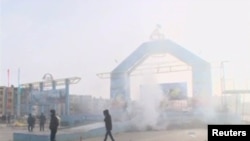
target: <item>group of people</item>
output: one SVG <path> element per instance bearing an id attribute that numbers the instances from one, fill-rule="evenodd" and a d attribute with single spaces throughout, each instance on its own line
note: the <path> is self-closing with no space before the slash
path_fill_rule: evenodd
<path id="1" fill-rule="evenodd" d="M 59 120 L 56 115 L 56 111 L 53 109 L 51 110 L 50 111 L 51 115 L 50 119 L 49 128 L 51 133 L 50 135 L 50 139 L 51 141 L 55 141 L 55 139 L 57 131 L 59 124 Z M 29 115 L 27 119 L 28 127 L 28 131 L 31 132 L 33 131 L 35 125 L 36 119 L 36 118 L 30 114 Z M 44 126 L 46 122 L 46 117 L 42 112 L 41 115 L 39 117 L 39 121 L 40 131 L 44 131 Z"/>
<path id="2" fill-rule="evenodd" d="M 59 124 L 59 120 L 56 115 L 56 111 L 54 109 L 50 110 L 50 112 L 51 114 L 49 126 L 50 132 L 50 141 L 55 141 L 57 131 Z M 113 137 L 111 132 L 112 128 L 112 119 L 108 109 L 107 111 L 107 109 L 103 111 L 103 113 L 105 118 L 104 119 L 106 129 L 106 133 L 105 136 L 104 141 L 106 141 L 108 136 L 110 137 L 112 141 L 115 141 Z M 27 120 L 28 124 L 28 131 L 31 132 L 32 132 L 35 124 L 35 117 L 33 117 L 30 113 L 29 116 Z M 46 118 L 42 112 L 39 118 L 40 120 L 40 131 L 44 131 L 44 126 L 46 122 Z"/>
<path id="3" fill-rule="evenodd" d="M 37 119 L 33 116 L 31 115 L 33 114 L 29 114 L 28 118 L 27 119 L 28 127 L 28 131 L 31 132 L 32 132 L 35 126 L 36 120 Z M 41 115 L 39 117 L 39 121 L 40 131 L 44 131 L 44 126 L 46 122 L 46 118 L 44 114 L 42 112 Z"/>

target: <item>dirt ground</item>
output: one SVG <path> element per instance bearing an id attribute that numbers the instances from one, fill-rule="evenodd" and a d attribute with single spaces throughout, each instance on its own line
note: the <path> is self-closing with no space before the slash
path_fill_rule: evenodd
<path id="1" fill-rule="evenodd" d="M 13 129 L 9 127 L 1 127 L 0 130 L 0 140 L 3 141 L 13 141 L 13 137 L 12 136 L 14 131 L 19 131 L 17 129 Z"/>
<path id="2" fill-rule="evenodd" d="M 27 132 L 28 134 L 27 128 L 23 127 L 8 127 L 4 124 L 0 124 L 0 141 L 13 141 L 13 133 L 16 132 Z M 36 128 L 35 127 L 34 132 L 39 133 L 41 132 L 37 130 L 39 130 L 40 129 Z M 45 133 L 49 133 L 49 130 L 47 129 L 45 129 Z"/>
<path id="3" fill-rule="evenodd" d="M 186 130 L 181 130 L 163 131 L 158 131 L 140 132 L 123 133 L 115 134 L 114 136 L 115 140 L 120 141 L 206 141 L 207 139 L 207 130 L 203 129 L 189 129 L 191 130 L 184 129 Z M 94 138 L 86 139 L 83 141 L 98 141 L 103 140 L 103 137 L 98 137 Z"/>

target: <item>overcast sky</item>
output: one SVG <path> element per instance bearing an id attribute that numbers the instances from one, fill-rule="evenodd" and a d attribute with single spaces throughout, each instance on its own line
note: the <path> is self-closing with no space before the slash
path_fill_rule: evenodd
<path id="1" fill-rule="evenodd" d="M 110 72 L 117 64 L 115 60 L 119 63 L 144 42 L 148 41 L 151 33 L 154 29 L 156 24 L 161 24 L 166 37 L 195 53 L 210 62 L 218 62 L 224 60 L 229 60 L 229 64 L 235 64 L 234 68 L 241 66 L 236 74 L 241 74 L 241 76 L 249 74 L 250 66 L 246 60 L 250 60 L 249 50 L 250 48 L 250 0 L 2 0 L 1 7 L 1 72 L 0 85 L 7 85 L 7 69 L 10 69 L 11 73 L 10 84 L 17 85 L 17 71 L 19 67 L 21 71 L 20 79 L 21 83 L 40 81 L 45 73 L 50 73 L 56 78 L 63 78 L 67 77 L 78 76 L 82 78 L 81 82 L 73 87 L 71 93 L 90 94 L 100 93 L 97 88 L 103 87 L 103 81 L 96 76 L 97 73 L 106 72 Z"/>

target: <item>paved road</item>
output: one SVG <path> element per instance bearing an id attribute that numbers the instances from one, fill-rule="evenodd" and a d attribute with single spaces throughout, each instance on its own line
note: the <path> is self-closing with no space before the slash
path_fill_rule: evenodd
<path id="1" fill-rule="evenodd" d="M 27 128 L 25 127 L 7 127 L 6 124 L 0 124 L 0 141 L 13 141 L 13 133 L 16 132 L 23 132 L 28 133 Z M 85 130 L 85 131 L 100 127 L 104 126 L 104 124 L 102 123 L 92 123 L 94 124 L 85 125 L 72 128 L 62 129 L 60 129 L 60 132 L 73 132 L 81 130 Z M 31 133 L 40 134 L 50 134 L 49 130 L 47 126 L 46 125 L 45 130 L 44 132 L 40 132 L 39 129 L 38 125 L 36 125 L 33 132 Z"/>
<path id="2" fill-rule="evenodd" d="M 13 137 L 11 136 L 13 136 L 13 132 L 18 131 L 24 131 L 24 129 L 19 129 L 15 128 L 17 129 L 14 128 L 14 129 L 10 127 L 1 127 L 0 130 L 0 140 L 3 141 L 13 141 Z"/>
<path id="3" fill-rule="evenodd" d="M 0 141 L 13 141 L 13 133 L 16 132 L 25 132 L 29 133 L 28 132 L 26 127 L 8 127 L 4 124 L 0 124 Z M 34 133 L 41 133 L 38 128 L 37 126 L 34 130 Z M 49 130 L 47 129 L 46 128 L 44 133 L 46 134 L 49 134 Z"/>

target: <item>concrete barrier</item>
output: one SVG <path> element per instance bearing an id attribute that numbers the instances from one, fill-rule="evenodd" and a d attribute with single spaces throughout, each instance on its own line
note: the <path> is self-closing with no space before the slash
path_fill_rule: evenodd
<path id="1" fill-rule="evenodd" d="M 13 133 L 13 140 L 16 141 L 49 141 L 49 135 L 34 134 L 24 133 Z"/>

